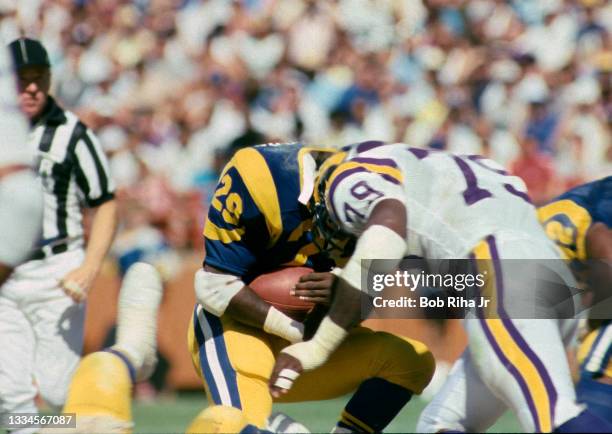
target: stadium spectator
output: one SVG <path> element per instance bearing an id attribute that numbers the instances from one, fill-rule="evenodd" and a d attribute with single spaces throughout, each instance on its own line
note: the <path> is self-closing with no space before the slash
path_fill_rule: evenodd
<path id="1" fill-rule="evenodd" d="M 182 197 L 200 195 L 201 207 L 206 208 L 218 158 L 238 141 L 300 140 L 310 143 L 339 145 L 373 138 L 469 152 L 486 152 L 510 169 L 526 136 L 535 137 L 550 159 L 559 184 L 534 194 L 548 200 L 569 185 L 601 177 L 611 170 L 610 77 L 612 70 L 612 5 L 599 0 L 534 2 L 490 0 L 416 0 L 409 2 L 337 0 L 323 2 L 266 0 L 228 2 L 224 0 L 76 1 L 35 0 L 26 2 L 3 2 L 0 6 L 0 33 L 9 41 L 23 34 L 42 38 L 58 76 L 53 85 L 58 100 L 78 114 L 96 134 L 115 130 L 104 142 L 121 191 L 140 190 L 135 184 L 150 178 L 167 190 L 168 209 L 183 210 Z M 162 229 L 170 226 L 170 214 L 151 209 L 152 223 Z M 546 171 L 534 160 L 530 172 L 546 177 Z M 195 222 L 188 232 L 199 233 L 201 222 Z M 195 239 L 182 245 L 189 249 Z"/>
<path id="2" fill-rule="evenodd" d="M 552 160 L 547 154 L 539 151 L 536 139 L 525 136 L 521 144 L 521 153 L 518 159 L 513 162 L 511 168 L 511 172 L 515 175 L 520 176 L 524 181 L 528 188 L 529 194 L 535 204 L 541 204 L 550 196 L 551 192 L 555 190 L 554 185 L 556 175 Z"/>

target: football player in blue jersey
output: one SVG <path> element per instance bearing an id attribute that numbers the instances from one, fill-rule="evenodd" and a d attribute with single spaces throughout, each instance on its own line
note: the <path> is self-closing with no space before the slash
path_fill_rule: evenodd
<path id="1" fill-rule="evenodd" d="M 318 247 L 311 230 L 312 222 L 307 204 L 313 190 L 315 171 L 320 162 L 339 158 L 335 151 L 315 150 L 296 144 L 269 144 L 241 149 L 232 158 L 221 173 L 204 228 L 206 254 L 202 268 L 195 274 L 195 286 L 197 302 L 189 332 L 189 344 L 194 364 L 203 381 L 208 399 L 214 410 L 207 412 L 205 419 L 209 422 L 216 417 L 222 419 L 237 412 L 226 411 L 228 406 L 240 410 L 246 423 L 262 429 L 271 412 L 273 400 L 268 388 L 268 382 L 278 353 L 289 344 L 304 341 L 304 326 L 260 298 L 248 285 L 253 278 L 281 266 L 307 266 L 315 269 L 311 281 L 297 286 L 298 293 L 308 294 L 314 278 L 331 284 L 331 275 L 320 273 L 330 271 L 334 264 Z M 429 382 L 434 370 L 433 356 L 423 343 L 360 327 L 353 330 L 325 364 L 298 379 L 289 393 L 277 398 L 282 402 L 291 402 L 327 399 L 353 393 L 334 429 L 338 432 L 378 432 L 385 428 L 413 395 L 420 393 Z M 317 298 L 325 289 L 311 293 Z"/>
<path id="2" fill-rule="evenodd" d="M 612 292 L 612 175 L 574 188 L 538 209 L 538 216 L 545 229 L 548 236 L 556 242 L 578 277 L 591 289 L 592 305 L 611 300 Z M 580 377 L 577 387 L 578 400 L 584 402 L 595 412 L 612 423 L 612 319 L 602 319 L 600 314 L 588 320 L 588 330 L 579 347 L 578 356 L 580 367 Z"/>

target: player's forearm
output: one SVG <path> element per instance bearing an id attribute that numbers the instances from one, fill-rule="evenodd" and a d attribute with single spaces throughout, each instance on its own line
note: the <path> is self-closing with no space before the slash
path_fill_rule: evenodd
<path id="1" fill-rule="evenodd" d="M 268 333 L 281 337 L 291 342 L 297 342 L 302 340 L 304 325 L 292 319 L 266 302 L 249 287 L 242 282 L 239 277 L 227 274 L 210 266 L 206 265 L 196 274 L 195 287 L 197 300 L 206 310 L 218 316 L 227 315 L 237 321 L 250 326 L 262 329 Z"/>
<path id="2" fill-rule="evenodd" d="M 309 340 L 298 346 L 291 346 L 283 351 L 300 361 L 302 368 L 306 370 L 314 369 L 324 363 L 348 335 L 348 331 L 360 323 L 362 319 L 361 299 L 368 296 L 341 278 L 335 279 L 333 291 L 334 295 L 328 312 L 318 324 L 316 331 L 312 337 L 308 336 Z M 364 303 L 365 307 L 370 303 Z"/>
<path id="3" fill-rule="evenodd" d="M 369 314 L 369 309 L 363 312 L 362 307 L 370 306 L 372 303 L 362 303 L 362 297 L 369 296 L 339 277 L 333 290 L 334 296 L 328 313 L 323 319 L 314 335 L 308 342 L 308 346 L 302 350 L 309 354 L 301 354 L 299 349 L 290 354 L 300 360 L 304 369 L 310 369 L 320 365 L 345 339 L 350 329 L 360 324 L 363 319 Z"/>
<path id="4" fill-rule="evenodd" d="M 369 311 L 362 313 L 362 306 L 369 306 L 369 303 L 362 303 L 362 297 L 367 297 L 367 294 L 363 292 L 359 289 L 352 286 L 342 278 L 337 278 L 334 290 L 334 296 L 328 314 L 331 320 L 344 329 L 348 330 L 360 324 L 363 319 L 369 314 Z"/>
<path id="5" fill-rule="evenodd" d="M 265 301 L 248 286 L 244 286 L 232 299 L 229 304 L 226 313 L 238 321 L 245 324 L 262 329 L 266 332 L 278 336 L 291 342 L 297 342 L 302 340 L 304 327 L 302 323 L 294 320 Z"/>
<path id="6" fill-rule="evenodd" d="M 263 328 L 267 315 L 271 305 L 262 299 L 249 287 L 245 285 L 230 301 L 226 310 L 225 313 L 229 315 L 236 320 L 252 327 Z"/>
<path id="7" fill-rule="evenodd" d="M 117 213 L 117 205 L 115 200 L 110 200 L 97 207 L 92 223 L 90 238 L 87 245 L 84 265 L 98 271 L 112 243 L 116 231 L 118 218 Z"/>
<path id="8" fill-rule="evenodd" d="M 196 274 L 195 286 L 197 299 L 205 309 L 218 316 L 227 314 L 238 321 L 257 328 L 263 328 L 270 305 L 262 299 L 237 276 L 228 273 L 209 265 L 205 264 L 202 270 Z"/>

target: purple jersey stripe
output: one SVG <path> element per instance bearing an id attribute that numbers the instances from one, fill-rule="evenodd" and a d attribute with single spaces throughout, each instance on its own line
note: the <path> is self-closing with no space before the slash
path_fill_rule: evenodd
<path id="1" fill-rule="evenodd" d="M 481 160 L 487 160 L 488 158 L 481 155 L 469 155 L 465 157 L 467 158 L 467 159 L 474 162 L 484 168 L 491 171 L 501 175 L 508 175 L 507 171 L 506 171 L 502 169 L 496 169 L 492 167 L 490 167 L 483 163 Z"/>
<path id="2" fill-rule="evenodd" d="M 393 159 L 387 158 L 380 158 L 360 157 L 350 158 L 348 161 L 360 162 L 358 163 L 372 164 L 386 166 L 390 167 L 397 168 L 397 164 Z"/>
<path id="3" fill-rule="evenodd" d="M 334 215 L 337 221 L 341 221 L 334 202 L 333 198 L 335 190 L 341 181 L 346 178 L 352 174 L 359 172 L 368 172 L 367 168 L 361 167 L 354 167 L 356 168 L 349 169 L 341 173 L 337 176 L 335 178 L 332 182 L 331 186 L 329 187 L 329 191 L 327 196 L 330 204 L 331 204 Z"/>
<path id="4" fill-rule="evenodd" d="M 347 161 L 368 164 L 372 164 L 376 165 L 389 167 L 397 169 L 397 165 L 395 161 L 391 159 L 387 158 L 377 158 L 356 157 Z M 397 179 L 390 175 L 383 173 L 378 172 L 374 169 L 369 171 L 380 175 L 385 179 L 397 185 L 401 184 L 400 180 Z"/>
<path id="5" fill-rule="evenodd" d="M 531 204 L 532 202 L 529 196 L 526 192 L 522 192 L 518 190 L 513 186 L 510 184 L 504 184 L 505 189 L 512 194 L 513 194 L 521 198 L 527 202 Z"/>
<path id="6" fill-rule="evenodd" d="M 389 181 L 394 184 L 399 185 L 401 184 L 400 181 L 395 178 L 391 176 L 386 174 L 378 173 L 380 175 L 386 180 Z"/>
<path id="7" fill-rule="evenodd" d="M 533 399 L 529 391 L 529 389 L 525 380 L 515 366 L 506 358 L 494 337 L 486 322 L 486 319 L 480 318 L 479 320 L 489 343 L 500 361 L 504 366 L 516 380 L 527 402 L 529 410 L 534 421 L 535 428 L 535 432 L 541 432 L 540 422 L 537 413 Z"/>
<path id="8" fill-rule="evenodd" d="M 356 149 L 357 153 L 365 152 L 378 147 L 386 145 L 388 143 L 381 141 L 367 141 L 358 144 Z"/>
<path id="9" fill-rule="evenodd" d="M 408 151 L 412 153 L 414 156 L 420 160 L 423 159 L 429 155 L 429 151 L 426 149 L 420 148 L 416 148 L 410 147 L 412 148 L 408 148 Z"/>

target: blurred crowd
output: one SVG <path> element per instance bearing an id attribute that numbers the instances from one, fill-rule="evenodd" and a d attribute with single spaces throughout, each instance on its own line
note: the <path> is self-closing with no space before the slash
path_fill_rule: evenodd
<path id="1" fill-rule="evenodd" d="M 612 2 L 601 0 L 241 0 L 0 0 L 0 33 L 7 42 L 23 34 L 40 39 L 50 52 L 53 75 L 52 92 L 64 106 L 78 113 L 97 134 L 109 155 L 122 206 L 123 226 L 116 242 L 117 256 L 127 264 L 136 255 L 159 255 L 171 270 L 175 251 L 201 248 L 206 205 L 223 164 L 235 149 L 256 143 L 298 141 L 335 147 L 363 140 L 403 141 L 417 146 L 488 155 L 525 179 L 534 202 L 541 203 L 573 185 L 612 173 L 611 121 L 612 117 Z"/>

